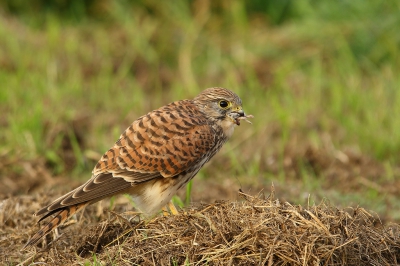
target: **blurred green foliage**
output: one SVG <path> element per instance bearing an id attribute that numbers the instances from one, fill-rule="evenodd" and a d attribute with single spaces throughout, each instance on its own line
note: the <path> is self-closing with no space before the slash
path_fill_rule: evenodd
<path id="1" fill-rule="evenodd" d="M 124 7 L 124 9 L 131 9 L 139 6 L 145 7 L 150 14 L 154 14 L 155 9 L 153 5 L 157 5 L 156 1 L 140 0 L 122 0 L 118 1 L 108 0 L 46 0 L 32 0 L 28 6 L 24 0 L 4 0 L 3 5 L 9 13 L 23 17 L 31 17 L 39 21 L 44 19 L 37 18 L 37 14 L 50 14 L 58 16 L 67 21 L 78 22 L 87 19 L 102 19 L 110 15 L 106 7 L 116 4 Z M 297 12 L 296 1 L 285 0 L 279 1 L 267 1 L 257 0 L 255 1 L 244 1 L 246 11 L 250 14 L 257 14 L 266 15 L 270 18 L 270 22 L 274 24 L 280 24 L 290 19 L 302 15 Z M 221 1 L 215 1 L 214 12 L 221 11 L 223 2 Z M 193 3 L 193 0 L 184 0 L 188 6 Z M 229 2 L 224 3 L 229 4 Z"/>
<path id="2" fill-rule="evenodd" d="M 316 89 L 301 88 L 306 93 L 319 100 L 300 108 L 304 119 L 309 111 L 327 108 L 323 113 L 339 122 L 354 139 L 360 139 L 359 144 L 377 157 L 390 158 L 400 147 L 399 135 L 393 115 L 398 113 L 398 79 L 392 76 L 399 68 L 399 51 L 400 36 L 396 26 L 400 23 L 398 1 L 252 1 L 189 1 L 181 0 L 168 3 L 153 0 L 123 1 L 102 0 L 98 1 L 55 1 L 35 0 L 30 2 L 5 0 L 0 3 L 7 14 L 15 15 L 34 29 L 31 35 L 22 33 L 30 29 L 7 27 L 7 16 L 1 28 L 2 60 L 1 74 L 4 84 L 21 88 L 25 83 L 34 82 L 35 91 L 28 94 L 18 89 L 12 90 L 12 96 L 4 90 L 0 97 L 0 101 L 7 102 L 9 112 L 36 97 L 41 100 L 45 94 L 57 105 L 60 99 L 85 98 L 95 90 L 83 88 L 105 84 L 103 93 L 110 94 L 109 86 L 119 87 L 112 83 L 128 82 L 134 87 L 139 75 L 149 76 L 140 91 L 147 90 L 156 91 L 184 86 L 193 94 L 201 88 L 216 84 L 226 84 L 234 87 L 249 87 L 252 93 L 278 100 L 270 102 L 283 124 L 293 114 L 286 104 L 292 104 L 292 109 L 302 102 L 286 84 L 292 75 L 308 79 Z M 46 109 L 45 105 L 34 105 L 30 107 L 31 119 L 18 121 L 14 134 L 25 128 L 32 132 L 33 143 L 40 143 L 44 136 L 41 128 L 35 127 L 42 122 Z M 102 98 L 90 97 L 90 108 L 100 107 L 103 103 Z M 162 94 L 156 93 L 152 108 L 161 103 Z M 139 94 L 134 103 L 141 111 L 144 107 Z M 188 96 L 180 92 L 169 99 Z M 177 70 L 181 74 L 180 79 L 173 79 Z M 373 104 L 378 98 L 384 106 Z M 52 93 L 48 93 L 51 87 L 59 88 Z M 72 111 L 62 109 L 63 115 Z M 30 78 L 21 80 L 29 74 Z M 364 126 L 369 129 L 360 131 Z M 17 115 L 17 110 L 11 114 Z"/>

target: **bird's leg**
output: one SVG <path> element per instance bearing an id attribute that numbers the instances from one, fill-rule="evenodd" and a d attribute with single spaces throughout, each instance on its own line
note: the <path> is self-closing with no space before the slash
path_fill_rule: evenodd
<path id="1" fill-rule="evenodd" d="M 56 227 L 53 232 L 53 240 L 55 240 L 59 238 L 60 236 L 59 228 L 57 227 Z"/>
<path id="2" fill-rule="evenodd" d="M 169 214 L 168 210 L 166 206 L 164 206 L 163 208 L 162 206 L 163 215 L 165 216 L 169 216 Z"/>
<path id="3" fill-rule="evenodd" d="M 171 199 L 168 204 L 168 206 L 170 210 L 173 215 L 178 215 L 179 212 L 178 211 L 174 205 Z"/>

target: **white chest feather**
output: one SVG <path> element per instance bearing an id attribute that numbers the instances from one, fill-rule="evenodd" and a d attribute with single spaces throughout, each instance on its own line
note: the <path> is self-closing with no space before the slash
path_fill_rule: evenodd
<path id="1" fill-rule="evenodd" d="M 141 210 L 145 216 L 153 215 L 155 213 L 168 203 L 176 192 L 190 180 L 192 176 L 188 174 L 188 175 L 179 177 L 175 179 L 157 179 L 147 182 L 146 187 L 139 192 L 141 193 L 132 193 L 131 195 L 135 203 L 137 208 Z"/>
<path id="2" fill-rule="evenodd" d="M 233 133 L 235 128 L 237 125 L 233 120 L 229 119 L 225 119 L 220 122 L 220 126 L 222 127 L 224 134 L 228 139 L 232 136 Z"/>

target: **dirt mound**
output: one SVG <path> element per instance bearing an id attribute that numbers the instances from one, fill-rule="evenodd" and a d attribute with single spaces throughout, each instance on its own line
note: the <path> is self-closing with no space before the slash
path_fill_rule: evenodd
<path id="1" fill-rule="evenodd" d="M 87 211 L 78 226 L 62 234 L 53 244 L 41 251 L 31 250 L 24 254 L 18 251 L 31 233 L 38 228 L 26 230 L 29 223 L 34 220 L 24 211 L 29 201 L 23 198 L 10 199 L 2 204 L 0 235 L 1 260 L 8 262 L 25 261 L 25 265 L 34 262 L 44 262 L 54 265 L 69 265 L 80 262 L 95 260 L 105 265 L 181 265 L 185 264 L 232 265 L 391 265 L 400 262 L 400 226 L 396 224 L 383 226 L 378 219 L 362 208 L 350 208 L 343 210 L 330 206 L 323 202 L 315 206 L 294 206 L 289 203 L 282 203 L 275 199 L 273 193 L 267 199 L 262 195 L 253 197 L 240 192 L 244 200 L 240 202 L 226 201 L 200 205 L 186 210 L 175 216 L 157 217 L 150 221 L 135 219 L 128 220 L 124 215 L 113 211 L 104 212 L 100 217 L 104 220 L 98 224 L 94 208 Z"/>

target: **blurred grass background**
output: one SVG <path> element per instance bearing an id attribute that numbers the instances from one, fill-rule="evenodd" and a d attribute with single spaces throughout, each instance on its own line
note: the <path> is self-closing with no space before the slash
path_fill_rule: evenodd
<path id="1" fill-rule="evenodd" d="M 90 0 L 31 0 L 28 5 L 24 0 L 1 0 L 0 8 L 0 155 L 16 160 L 2 174 L 0 181 L 5 180 L 5 174 L 12 176 L 25 171 L 18 166 L 18 160 L 41 160 L 52 176 L 86 179 L 99 156 L 110 147 L 128 125 L 139 116 L 171 101 L 193 97 L 205 88 L 219 86 L 230 88 L 242 97 L 246 113 L 254 114 L 253 125 L 243 124 L 220 154 L 200 173 L 198 179 L 230 179 L 241 186 L 257 188 L 268 187 L 274 183 L 282 197 L 291 202 L 306 204 L 310 193 L 312 200 L 327 199 L 339 206 L 360 205 L 375 211 L 388 220 L 399 221 L 400 158 L 400 51 L 400 2 L 396 0 L 378 1 L 345 0 L 331 1 L 298 0 L 266 1 L 182 0 L 170 1 L 138 0 L 134 1 Z M 28 186 L 17 193 L 32 191 Z"/>

